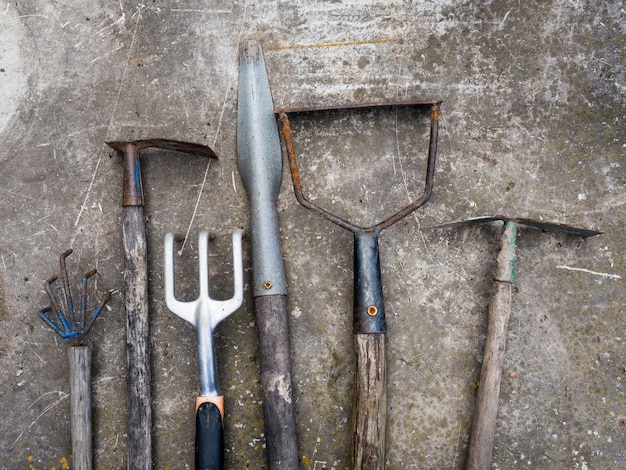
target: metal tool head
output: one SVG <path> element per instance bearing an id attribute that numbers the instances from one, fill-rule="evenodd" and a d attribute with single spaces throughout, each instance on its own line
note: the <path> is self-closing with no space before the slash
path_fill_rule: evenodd
<path id="1" fill-rule="evenodd" d="M 44 322 L 63 339 L 71 339 L 77 344 L 81 343 L 90 330 L 111 295 L 110 291 L 105 294 L 100 303 L 91 314 L 87 314 L 87 289 L 88 279 L 97 273 L 96 269 L 89 270 L 83 277 L 81 283 L 81 299 L 78 316 L 76 315 L 65 260 L 74 250 L 68 249 L 60 255 L 60 272 L 65 302 L 65 310 L 56 295 L 52 284 L 58 279 L 58 275 L 54 275 L 45 281 L 44 286 L 51 304 L 38 312 Z M 52 319 L 51 312 L 57 317 Z"/>
<path id="2" fill-rule="evenodd" d="M 365 231 L 373 231 L 380 232 L 402 219 L 426 203 L 430 197 L 433 189 L 437 147 L 439 111 L 442 100 L 424 100 L 422 101 L 390 102 L 380 102 L 360 104 L 325 107 L 282 108 L 274 111 L 282 124 L 282 131 L 290 167 L 295 195 L 300 204 L 337 225 L 354 233 L 359 233 Z M 347 109 L 393 107 L 400 106 L 427 107 L 431 108 L 430 134 L 427 166 L 424 190 L 421 196 L 399 211 L 374 226 L 366 228 L 355 225 L 318 206 L 306 198 L 303 193 L 303 188 L 298 167 L 289 118 L 291 114 Z"/>
<path id="3" fill-rule="evenodd" d="M 154 148 L 173 151 L 212 158 L 218 159 L 217 154 L 209 147 L 202 144 L 166 139 L 144 139 L 133 141 L 105 141 L 107 145 L 119 152 L 124 153 L 128 151 L 129 147 L 134 147 L 138 151 L 147 148 Z"/>
<path id="4" fill-rule="evenodd" d="M 105 141 L 106 144 L 117 151 L 124 159 L 123 196 L 122 206 L 143 206 L 144 203 L 139 158 L 139 150 L 147 148 L 155 148 L 173 151 L 217 159 L 218 158 L 214 151 L 208 146 L 201 144 L 164 139 L 145 139 L 133 141 Z"/>
<path id="5" fill-rule="evenodd" d="M 459 226 L 481 224 L 496 221 L 501 221 L 505 222 L 509 221 L 521 225 L 529 226 L 543 230 L 563 233 L 585 237 L 589 237 L 601 234 L 604 232 L 591 230 L 553 222 L 547 222 L 531 219 L 510 217 L 502 215 L 496 215 L 492 216 L 482 216 L 439 224 L 422 228 L 422 230 L 426 230 L 440 228 L 446 228 Z"/>
<path id="6" fill-rule="evenodd" d="M 241 306 L 243 299 L 242 230 L 235 230 L 232 235 L 233 253 L 234 291 L 233 297 L 227 300 L 216 300 L 211 298 L 209 294 L 208 237 L 207 232 L 201 232 L 199 238 L 198 254 L 199 266 L 199 296 L 195 301 L 183 302 L 176 299 L 174 277 L 174 233 L 168 233 L 165 238 L 164 249 L 165 296 L 168 309 L 197 328 L 198 348 L 198 358 L 201 389 L 200 396 L 220 396 L 219 389 L 217 382 L 217 370 L 213 346 L 213 332 L 218 323 L 233 313 Z"/>
<path id="7" fill-rule="evenodd" d="M 261 43 L 253 41 L 247 41 L 240 50 L 238 105 L 237 147 L 239 172 L 249 198 L 250 206 L 250 220 L 253 255 L 253 288 L 255 296 L 280 295 L 287 295 L 287 283 L 285 278 L 276 205 L 282 178 L 282 157 L 277 124 L 274 116 L 271 92 L 264 61 Z"/>

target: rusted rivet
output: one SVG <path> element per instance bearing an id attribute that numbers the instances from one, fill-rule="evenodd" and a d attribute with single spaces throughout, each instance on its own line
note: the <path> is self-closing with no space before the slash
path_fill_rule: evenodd
<path id="1" fill-rule="evenodd" d="M 370 316 L 374 316 L 378 313 L 378 309 L 374 306 L 373 305 L 368 307 L 367 312 Z"/>
<path id="2" fill-rule="evenodd" d="M 268 280 L 263 283 L 263 287 L 268 290 L 271 289 L 273 285 L 271 281 Z"/>

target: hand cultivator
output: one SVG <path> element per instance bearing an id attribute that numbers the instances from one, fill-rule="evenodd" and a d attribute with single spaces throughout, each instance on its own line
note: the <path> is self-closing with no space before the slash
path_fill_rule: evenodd
<path id="1" fill-rule="evenodd" d="M 66 267 L 65 260 L 73 251 L 69 249 L 60 255 L 60 272 L 66 309 L 64 310 L 55 293 L 52 285 L 58 278 L 57 274 L 51 277 L 43 283 L 51 305 L 39 311 L 40 318 L 63 339 L 71 340 L 71 346 L 68 351 L 70 376 L 71 424 L 71 431 L 73 462 L 73 468 L 80 470 L 90 470 L 92 466 L 92 444 L 91 381 L 91 348 L 83 342 L 112 293 L 107 292 L 99 304 L 91 314 L 87 314 L 87 282 L 96 273 L 95 269 L 89 271 L 82 277 L 79 314 L 76 315 Z M 51 318 L 51 312 L 54 312 L 55 318 Z"/>

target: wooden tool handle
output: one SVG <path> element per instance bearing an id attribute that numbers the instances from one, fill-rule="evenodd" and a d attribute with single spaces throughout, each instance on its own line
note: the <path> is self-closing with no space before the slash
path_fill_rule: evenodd
<path id="1" fill-rule="evenodd" d="M 72 457 L 73 468 L 77 470 L 92 470 L 92 420 L 91 397 L 91 350 L 89 346 L 81 345 L 68 348 L 70 379 L 71 423 Z"/>
<path id="2" fill-rule="evenodd" d="M 149 346 L 148 286 L 147 271 L 147 252 L 143 206 L 125 206 L 123 210 L 123 233 L 125 252 L 125 268 L 124 285 L 126 320 L 127 384 L 128 418 L 128 468 L 134 470 L 152 470 L 152 442 L 151 438 L 152 416 L 150 355 Z"/>
<path id="3" fill-rule="evenodd" d="M 287 311 L 287 302 L 285 294 L 255 297 L 255 308 L 259 332 L 259 345 L 261 364 L 261 383 L 263 391 L 263 403 L 266 439 L 268 443 L 267 453 L 269 470 L 290 470 L 298 468 L 298 458 L 295 419 L 291 381 L 291 372 L 288 336 Z"/>
<path id="4" fill-rule="evenodd" d="M 488 470 L 491 465 L 493 445 L 501 379 L 506 345 L 507 328 L 511 309 L 511 301 L 512 283 L 495 280 L 492 295 L 489 306 L 487 335 L 474 414 L 466 470 Z"/>
<path id="5" fill-rule="evenodd" d="M 198 397 L 197 401 L 196 418 L 195 459 L 195 470 L 221 470 L 223 466 L 223 396 L 217 397 Z"/>
<path id="6" fill-rule="evenodd" d="M 385 334 L 378 334 L 355 334 L 356 368 L 355 415 L 354 419 L 353 448 L 354 470 L 365 470 L 384 469 L 386 413 L 386 367 Z"/>

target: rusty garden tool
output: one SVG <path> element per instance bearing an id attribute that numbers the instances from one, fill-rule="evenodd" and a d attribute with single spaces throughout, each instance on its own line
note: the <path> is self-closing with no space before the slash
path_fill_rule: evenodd
<path id="1" fill-rule="evenodd" d="M 150 363 L 147 247 L 143 206 L 144 204 L 139 155 L 140 150 L 151 147 L 217 159 L 216 154 L 207 146 L 198 144 L 162 139 L 148 139 L 135 141 L 110 141 L 106 143 L 120 154 L 124 161 L 123 190 L 123 233 L 125 253 L 124 291 L 125 295 L 126 327 L 128 426 L 128 469 L 137 470 L 152 470 L 152 444 L 151 433 L 152 423 L 151 378 Z"/>
<path id="2" fill-rule="evenodd" d="M 215 470 L 223 468 L 223 434 L 224 398 L 219 388 L 216 362 L 213 344 L 213 332 L 218 323 L 239 309 L 243 301 L 242 230 L 235 230 L 232 235 L 233 247 L 234 291 L 233 298 L 226 300 L 213 300 L 209 294 L 208 241 L 208 232 L 201 232 L 199 239 L 199 284 L 200 296 L 193 302 L 182 302 L 176 299 L 174 284 L 174 233 L 166 234 L 164 246 L 165 288 L 166 304 L 171 311 L 194 326 L 197 330 L 198 360 L 200 383 L 200 393 L 196 400 L 195 470 Z"/>
<path id="3" fill-rule="evenodd" d="M 405 217 L 426 203 L 431 195 L 434 179 L 437 145 L 439 112 L 441 101 L 415 101 L 395 103 L 378 103 L 328 108 L 292 108 L 275 110 L 280 120 L 289 162 L 295 194 L 298 202 L 306 208 L 354 234 L 354 324 L 356 359 L 356 381 L 353 444 L 353 469 L 383 469 L 385 464 L 386 389 L 386 364 L 385 343 L 386 325 L 378 242 L 378 238 L 382 231 Z M 289 115 L 297 113 L 368 107 L 381 107 L 385 106 L 409 106 L 426 107 L 431 109 L 429 149 L 424 191 L 422 195 L 407 206 L 376 225 L 369 227 L 361 227 L 340 218 L 304 198 L 289 120 Z"/>
<path id="4" fill-rule="evenodd" d="M 503 221 L 504 225 L 494 275 L 494 283 L 488 313 L 488 326 L 481 372 L 473 419 L 466 470 L 488 470 L 491 466 L 493 445 L 500 387 L 506 342 L 507 328 L 511 310 L 512 287 L 514 279 L 514 265 L 518 225 L 526 226 L 583 237 L 596 236 L 601 232 L 555 223 L 497 215 L 495 216 L 479 217 L 435 225 L 424 229 L 451 227 L 485 223 L 495 221 Z"/>
<path id="5" fill-rule="evenodd" d="M 70 341 L 71 345 L 68 351 L 70 378 L 72 468 L 79 470 L 91 470 L 93 466 L 91 390 L 91 347 L 83 341 L 111 295 L 108 291 L 90 315 L 87 311 L 87 288 L 88 280 L 96 273 L 95 269 L 89 271 L 83 276 L 81 284 L 81 296 L 78 316 L 76 315 L 66 267 L 65 260 L 73 251 L 69 249 L 60 255 L 60 272 L 65 302 L 65 310 L 55 294 L 52 284 L 59 278 L 55 274 L 43 283 L 51 305 L 39 311 L 39 315 L 46 324 L 51 328 L 62 338 Z"/>
<path id="6" fill-rule="evenodd" d="M 258 329 L 265 432 L 268 463 L 270 470 L 284 469 L 288 470 L 298 468 L 297 442 L 289 347 L 287 303 L 287 286 L 283 261 L 276 204 L 282 178 L 282 160 L 279 134 L 273 112 L 272 100 L 262 52 L 261 44 L 250 41 L 241 48 L 240 55 L 237 144 L 239 171 L 250 200 L 250 215 L 253 269 L 253 291 Z"/>

